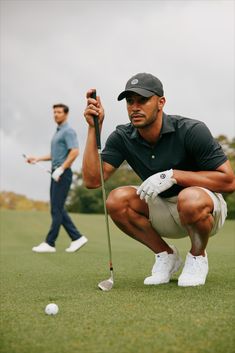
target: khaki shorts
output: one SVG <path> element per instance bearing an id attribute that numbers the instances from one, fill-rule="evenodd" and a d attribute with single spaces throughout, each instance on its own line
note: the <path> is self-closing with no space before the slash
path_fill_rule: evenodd
<path id="1" fill-rule="evenodd" d="M 188 236 L 188 232 L 181 224 L 177 207 L 177 196 L 173 196 L 175 197 L 165 198 L 158 197 L 153 201 L 148 201 L 149 211 L 149 218 L 154 229 L 158 232 L 160 236 L 168 238 L 182 238 Z M 224 223 L 227 215 L 227 207 L 226 203 L 221 194 L 212 192 L 204 188 L 200 188 L 207 192 L 213 201 L 214 205 L 213 213 L 212 214 L 214 218 L 214 224 L 212 230 L 210 234 L 211 236 L 217 233 Z"/>

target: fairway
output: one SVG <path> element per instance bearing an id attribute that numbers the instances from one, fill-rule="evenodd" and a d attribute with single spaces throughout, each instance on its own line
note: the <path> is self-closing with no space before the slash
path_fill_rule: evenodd
<path id="1" fill-rule="evenodd" d="M 130 353 L 235 353 L 234 326 L 234 276 L 235 272 L 234 259 L 234 235 L 235 221 L 227 221 L 222 231 L 209 241 L 208 252 L 210 270 L 206 286 L 192 288 L 177 287 L 177 274 L 169 284 L 158 286 L 143 286 L 143 280 L 150 272 L 154 258 L 149 250 L 123 234 L 111 223 L 111 229 L 115 282 L 114 288 L 109 292 L 101 292 L 97 286 L 99 281 L 109 278 L 108 255 L 104 219 L 103 215 L 71 215 L 74 221 L 83 234 L 89 238 L 89 243 L 76 254 L 69 254 L 64 251 L 70 241 L 63 229 L 57 241 L 57 252 L 53 254 L 35 254 L 30 249 L 42 241 L 48 229 L 50 222 L 49 214 L 42 212 L 1 211 L 1 333 L 0 352 L 5 353 Z M 54 317 L 45 315 L 44 308 L 50 302 L 58 303 L 60 312 Z M 184 259 L 189 246 L 189 239 L 172 241 L 177 247 Z"/>

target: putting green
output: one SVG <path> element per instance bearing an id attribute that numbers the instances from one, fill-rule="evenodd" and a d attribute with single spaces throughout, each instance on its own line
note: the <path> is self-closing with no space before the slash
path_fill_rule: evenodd
<path id="1" fill-rule="evenodd" d="M 89 239 L 89 243 L 76 254 L 67 254 L 64 250 L 70 242 L 63 229 L 57 241 L 57 252 L 53 254 L 32 254 L 31 247 L 41 242 L 49 227 L 50 219 L 48 213 L 34 212 L 1 211 L 1 333 L 0 352 L 5 353 L 117 353 L 190 353 L 234 353 L 234 250 L 235 246 L 234 235 L 235 221 L 227 221 L 222 231 L 210 241 L 208 248 L 210 270 L 206 286 L 191 288 L 178 288 L 177 283 L 177 274 L 169 284 L 156 287 L 144 287 L 143 280 L 150 272 L 153 262 L 153 255 L 148 249 L 124 235 L 111 223 L 111 231 L 115 277 L 115 287 L 109 292 L 102 292 L 97 287 L 98 282 L 109 277 L 107 248 L 104 219 L 103 215 L 71 215 L 75 222 L 81 230 Z M 47 316 L 44 312 L 45 306 L 52 301 L 58 304 L 60 310 L 57 316 Z M 189 246 L 189 239 L 173 241 L 184 258 Z"/>

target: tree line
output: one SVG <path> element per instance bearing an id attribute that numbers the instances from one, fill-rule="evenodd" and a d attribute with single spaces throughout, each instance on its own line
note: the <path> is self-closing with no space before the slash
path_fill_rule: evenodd
<path id="1" fill-rule="evenodd" d="M 103 207 L 102 194 L 101 189 L 88 189 L 84 186 L 81 172 L 75 172 L 74 174 L 72 186 L 66 203 L 66 207 L 69 212 L 79 213 L 98 214 L 104 212 Z M 0 209 L 21 210 L 30 210 L 49 211 L 49 205 L 47 202 L 31 200 L 25 196 L 11 192 L 4 191 L 0 193 Z M 140 185 L 141 181 L 140 179 L 129 166 L 126 161 L 112 176 L 105 184 L 107 197 L 110 191 L 120 186 L 131 185 Z M 228 157 L 231 163 L 233 169 L 235 172 L 235 138 L 230 140 L 225 135 L 221 135 L 217 137 L 217 139 Z M 235 193 L 223 195 L 228 205 L 228 219 L 235 219 Z"/>
<path id="2" fill-rule="evenodd" d="M 49 206 L 48 202 L 33 200 L 30 199 L 23 195 L 12 192 L 3 191 L 1 192 L 0 193 L 0 209 L 17 210 L 26 211 L 30 210 L 41 211 L 47 211 L 49 210 Z"/>

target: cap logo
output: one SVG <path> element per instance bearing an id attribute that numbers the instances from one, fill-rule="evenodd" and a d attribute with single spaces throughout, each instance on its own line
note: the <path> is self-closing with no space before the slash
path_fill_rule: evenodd
<path id="1" fill-rule="evenodd" d="M 133 79 L 131 82 L 132 85 L 134 85 L 138 83 L 139 82 L 138 79 Z"/>

